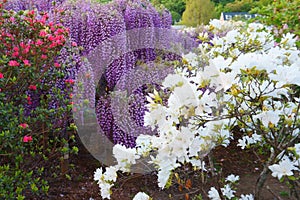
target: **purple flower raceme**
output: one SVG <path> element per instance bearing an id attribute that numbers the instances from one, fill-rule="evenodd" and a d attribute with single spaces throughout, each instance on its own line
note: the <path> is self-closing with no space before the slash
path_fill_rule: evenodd
<path id="1" fill-rule="evenodd" d="M 10 10 L 20 11 L 21 10 L 29 10 L 36 9 L 39 11 L 49 11 L 53 9 L 56 6 L 64 2 L 66 0 L 9 0 L 5 5 L 5 9 Z"/>
<path id="2" fill-rule="evenodd" d="M 111 65 L 107 67 L 105 77 L 107 84 L 108 91 L 114 90 L 117 84 L 122 91 L 125 91 L 128 85 L 122 82 L 122 77 L 131 77 L 126 75 L 128 75 L 137 67 L 137 63 L 145 63 L 149 61 L 153 61 L 156 57 L 156 53 L 154 40 L 155 34 L 155 27 L 154 23 L 162 22 L 164 21 L 155 9 L 154 10 L 150 3 L 143 0 L 143 3 L 136 1 L 128 1 L 125 5 L 123 0 L 116 7 L 123 16 L 126 33 L 127 33 L 125 54 L 113 61 Z M 98 121 L 102 129 L 114 143 L 122 144 L 128 147 L 134 147 L 136 138 L 141 132 L 136 131 L 144 129 L 143 124 L 143 116 L 146 110 L 145 105 L 146 104 L 145 91 L 146 87 L 143 84 L 131 93 L 127 100 L 125 108 L 119 105 L 115 105 L 116 101 L 112 103 L 109 95 L 103 97 L 98 101 L 97 108 L 98 112 L 107 114 L 109 123 L 104 118 L 104 116 L 98 115 Z M 123 113 L 126 106 L 128 112 L 125 117 Z M 167 27 L 163 24 L 156 24 L 160 27 Z M 103 106 L 103 98 L 107 100 Z M 112 122 L 112 127 L 107 125 Z M 115 67 L 119 65 L 123 67 Z"/>
<path id="3" fill-rule="evenodd" d="M 157 11 L 148 1 L 130 1 L 122 0 L 116 1 L 103 5 L 96 5 L 86 1 L 81 0 L 69 5 L 65 3 L 66 15 L 65 25 L 69 26 L 72 39 L 76 41 L 78 45 L 85 47 L 81 55 L 88 55 L 89 62 L 93 67 L 94 77 L 98 84 L 97 89 L 96 112 L 98 122 L 103 132 L 113 143 L 126 145 L 128 147 L 135 147 L 135 138 L 146 130 L 143 126 L 143 116 L 146 110 L 145 105 L 147 103 L 145 98 L 146 92 L 148 86 L 141 84 L 128 95 L 127 107 L 116 106 L 115 99 L 111 96 L 114 92 L 117 86 L 122 91 L 126 91 L 128 85 L 122 81 L 122 77 L 130 77 L 129 74 L 136 69 L 139 63 L 145 63 L 153 61 L 159 56 L 167 60 L 179 60 L 182 56 L 172 53 L 164 51 L 171 48 L 170 37 L 164 31 L 171 28 L 171 15 L 167 10 Z M 128 111 L 125 117 L 123 113 Z"/>
<path id="4" fill-rule="evenodd" d="M 113 129 L 114 121 L 113 114 L 111 108 L 111 100 L 109 96 L 104 95 L 99 98 L 97 102 L 96 111 L 97 118 L 99 125 L 102 130 L 103 133 L 112 141 L 113 141 Z"/>

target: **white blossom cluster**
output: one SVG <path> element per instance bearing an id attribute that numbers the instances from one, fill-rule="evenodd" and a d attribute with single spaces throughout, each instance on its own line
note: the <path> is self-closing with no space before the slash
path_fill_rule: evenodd
<path id="1" fill-rule="evenodd" d="M 212 200 L 221 200 L 221 196 L 223 197 L 222 199 L 237 199 L 235 196 L 236 191 L 234 189 L 235 185 L 237 184 L 239 180 L 239 176 L 236 176 L 232 174 L 225 179 L 226 184 L 220 190 L 221 192 L 218 191 L 215 187 L 211 187 L 208 193 L 208 197 Z M 242 194 L 239 199 L 240 200 L 254 200 L 254 196 L 251 194 L 245 194 L 247 195 Z"/>
<path id="2" fill-rule="evenodd" d="M 131 165 L 135 164 L 137 159 L 140 157 L 136 154 L 136 149 L 127 148 L 121 145 L 115 145 L 113 149 L 113 154 L 116 159 L 118 163 L 118 164 L 114 166 L 106 167 L 104 173 L 102 168 L 98 168 L 94 173 L 94 180 L 97 181 L 98 185 L 99 185 L 102 198 L 106 199 L 104 198 L 110 199 L 111 191 L 111 189 L 114 185 L 114 183 L 117 179 L 117 173 L 118 171 L 129 172 L 130 170 Z"/>
<path id="3" fill-rule="evenodd" d="M 283 152 L 282 153 L 278 155 L 279 160 L 278 164 L 274 164 L 270 166 L 269 167 L 269 168 L 272 172 L 272 176 L 278 178 L 279 180 L 283 178 L 285 176 L 289 176 L 287 177 L 293 176 L 295 171 L 300 171 L 300 143 L 298 143 L 288 149 L 291 150 L 291 154 L 290 152 L 289 155 L 285 155 L 280 159 L 281 156 Z"/>
<path id="4" fill-rule="evenodd" d="M 286 131 L 284 137 L 292 141 L 299 140 L 299 129 L 295 126 L 300 124 L 299 116 L 299 99 L 291 97 L 289 101 L 281 101 L 282 97 L 290 95 L 290 84 L 300 85 L 300 54 L 295 45 L 295 37 L 291 34 L 286 34 L 280 43 L 276 43 L 270 31 L 261 24 L 252 23 L 247 26 L 236 26 L 224 36 L 216 36 L 211 40 L 212 45 L 205 43 L 199 45 L 198 51 L 183 55 L 186 64 L 180 69 L 175 69 L 175 73 L 167 76 L 162 84 L 162 89 L 171 91 L 166 100 L 161 91 L 155 91 L 148 96 L 148 110 L 144 117 L 145 125 L 158 131 L 158 135 L 140 135 L 136 141 L 136 149 L 127 149 L 119 144 L 114 147 L 114 154 L 119 163 L 112 169 L 128 172 L 137 159 L 141 157 L 150 156 L 150 162 L 156 166 L 158 179 L 158 186 L 164 189 L 173 171 L 185 163 L 190 163 L 196 168 L 205 170 L 202 160 L 215 146 L 220 145 L 228 146 L 232 137 L 229 127 L 233 125 L 245 126 L 240 130 L 246 134 L 237 143 L 243 149 L 256 144 L 262 145 L 282 137 L 283 133 L 279 128 L 278 124 L 282 124 Z M 291 176 L 300 169 L 299 162 L 300 144 L 296 144 L 288 149 L 293 150 L 292 158 L 278 155 L 278 164 L 274 164 L 269 167 L 274 177 Z M 102 174 L 102 170 L 97 169 L 95 177 L 101 189 L 102 197 L 109 198 L 109 190 L 115 179 L 114 173 L 109 170 Z M 233 198 L 235 192 L 228 182 L 221 190 L 222 195 L 229 199 Z M 225 29 L 230 25 L 224 25 L 219 21 L 213 20 L 209 26 L 216 29 Z M 219 193 L 213 186 L 209 192 L 210 199 L 220 199 Z M 232 176 L 225 179 L 229 182 L 235 182 L 239 178 Z M 242 195 L 240 199 L 253 199 L 253 195 Z M 204 68 L 199 65 L 206 64 Z"/>
<path id="5" fill-rule="evenodd" d="M 192 35 L 200 35 L 200 37 L 203 36 L 203 32 L 210 32 L 216 35 L 223 35 L 227 33 L 229 31 L 236 29 L 238 29 L 246 25 L 246 23 L 241 21 L 223 21 L 215 19 L 212 19 L 208 25 L 203 25 L 196 28 L 192 27 L 187 27 L 181 30 L 179 30 L 183 33 L 188 33 Z"/>

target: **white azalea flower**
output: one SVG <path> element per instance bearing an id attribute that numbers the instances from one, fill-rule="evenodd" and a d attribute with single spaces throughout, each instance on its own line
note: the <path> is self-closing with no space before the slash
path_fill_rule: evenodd
<path id="1" fill-rule="evenodd" d="M 242 194 L 239 200 L 254 200 L 254 196 L 251 194 L 245 194 L 247 195 Z"/>
<path id="2" fill-rule="evenodd" d="M 197 156 L 200 150 L 202 144 L 203 145 L 204 145 L 204 141 L 199 137 L 195 137 L 191 143 L 189 147 L 189 156 L 194 157 L 192 156 Z"/>
<path id="3" fill-rule="evenodd" d="M 251 135 L 253 136 L 251 136 L 253 140 L 253 144 L 254 143 L 260 142 L 262 138 L 261 135 L 259 135 L 255 133 L 253 134 Z"/>
<path id="4" fill-rule="evenodd" d="M 220 82 L 221 80 L 220 85 L 221 89 L 224 89 L 224 91 L 228 90 L 235 82 L 236 84 L 235 78 L 236 80 L 236 73 L 232 71 L 227 73 L 220 72 Z"/>
<path id="5" fill-rule="evenodd" d="M 136 149 L 134 148 L 126 148 L 126 147 L 119 144 L 116 144 L 113 148 L 113 154 L 116 159 L 118 163 L 117 168 L 125 172 L 129 172 L 130 170 L 130 166 L 133 164 L 135 164 L 137 159 L 139 159 L 140 156 L 136 154 Z"/>
<path id="6" fill-rule="evenodd" d="M 109 181 L 113 181 L 115 182 L 117 178 L 117 170 L 115 166 L 109 166 L 111 167 L 107 167 L 105 172 L 104 175 L 104 180 Z"/>
<path id="7" fill-rule="evenodd" d="M 226 39 L 228 43 L 236 43 L 237 39 L 236 38 L 240 35 L 239 31 L 234 29 L 234 30 L 228 32 L 226 36 Z"/>
<path id="8" fill-rule="evenodd" d="M 188 63 L 193 67 L 197 67 L 199 63 L 198 61 L 199 57 L 197 56 L 198 55 L 192 52 L 187 53 L 189 54 L 182 55 L 183 59 L 187 60 Z"/>
<path id="9" fill-rule="evenodd" d="M 199 159 L 195 159 L 193 158 L 188 161 L 192 164 L 192 166 L 197 168 L 198 169 L 205 171 L 207 171 L 207 169 L 205 167 L 205 163 L 203 160 L 202 163 Z"/>
<path id="10" fill-rule="evenodd" d="M 150 200 L 151 199 L 147 194 L 143 192 L 141 192 L 137 193 L 134 197 L 133 200 Z"/>
<path id="11" fill-rule="evenodd" d="M 157 175 L 158 175 L 158 186 L 163 189 L 168 181 L 171 173 L 169 170 L 160 170 Z"/>
<path id="12" fill-rule="evenodd" d="M 297 40 L 294 34 L 288 33 L 286 34 L 284 34 L 282 39 L 281 42 L 281 43 L 285 45 L 289 48 L 291 47 L 295 47 L 295 44 Z"/>
<path id="13" fill-rule="evenodd" d="M 101 193 L 102 198 L 107 199 L 105 198 L 110 199 L 111 191 L 111 187 L 114 185 L 106 182 L 101 182 L 99 185 Z"/>
<path id="14" fill-rule="evenodd" d="M 144 135 L 142 134 L 138 136 L 136 140 L 137 153 L 140 155 L 146 155 L 150 150 L 151 152 L 151 140 L 152 136 L 148 135 Z"/>
<path id="15" fill-rule="evenodd" d="M 224 179 L 229 182 L 234 183 L 238 181 L 239 181 L 239 176 L 236 176 L 232 174 L 226 177 L 228 178 Z"/>
<path id="16" fill-rule="evenodd" d="M 247 145 L 247 141 L 244 136 L 243 138 L 238 140 L 238 142 L 237 146 L 240 146 L 242 148 L 240 149 L 245 149 L 245 148 Z"/>
<path id="17" fill-rule="evenodd" d="M 278 115 L 282 114 L 280 110 L 271 110 L 267 111 L 264 111 L 261 113 L 252 117 L 255 119 L 259 119 L 261 120 L 263 125 L 266 127 L 268 127 L 270 122 L 271 123 L 274 125 L 275 125 L 279 122 L 280 118 L 280 116 Z"/>
<path id="18" fill-rule="evenodd" d="M 277 178 L 280 179 L 284 176 L 292 176 L 294 174 L 293 171 L 294 170 L 300 170 L 294 166 L 292 162 L 288 159 L 284 159 L 279 162 L 279 164 L 274 164 L 270 166 L 269 167 L 269 168 L 272 172 L 272 176 Z"/>
<path id="19" fill-rule="evenodd" d="M 298 144 L 295 144 L 294 149 L 295 147 L 296 155 L 297 153 L 300 157 L 300 143 L 296 143 Z"/>
<path id="20" fill-rule="evenodd" d="M 221 200 L 219 193 L 216 189 L 217 188 L 211 187 L 209 192 L 208 193 L 208 197 L 212 200 Z"/>
<path id="21" fill-rule="evenodd" d="M 163 106 L 159 104 L 157 104 L 154 108 L 153 106 L 150 112 L 145 112 L 144 119 L 144 124 L 145 126 L 149 126 L 153 129 L 151 130 L 154 130 L 157 124 L 158 126 L 160 122 L 164 121 L 164 120 L 166 117 L 166 108 Z"/>
<path id="22" fill-rule="evenodd" d="M 94 180 L 99 182 L 103 177 L 103 173 L 102 168 L 97 168 L 95 172 L 94 173 Z"/>
<path id="23" fill-rule="evenodd" d="M 230 139 L 232 139 L 232 137 L 229 131 L 227 130 L 221 129 L 219 134 L 221 139 L 222 139 L 222 146 L 227 147 L 230 143 Z"/>
<path id="24" fill-rule="evenodd" d="M 182 82 L 182 83 L 185 82 L 185 78 L 182 75 L 178 74 L 169 74 L 164 80 L 162 83 L 163 87 L 166 88 L 171 88 L 177 85 Z"/>
<path id="25" fill-rule="evenodd" d="M 231 189 L 230 185 L 228 184 L 227 184 L 223 187 L 225 188 L 221 188 L 222 194 L 228 198 L 229 199 L 233 198 L 234 196 L 235 191 Z"/>
<path id="26" fill-rule="evenodd" d="M 272 73 L 269 74 L 269 76 L 272 80 L 277 81 L 276 87 L 281 87 L 286 84 L 299 84 L 299 78 L 298 78 L 300 74 L 299 67 L 298 65 L 292 66 L 294 67 L 290 66 L 290 67 L 278 65 L 275 70 L 276 70 L 276 74 Z M 280 60 L 282 60 L 281 58 Z"/>

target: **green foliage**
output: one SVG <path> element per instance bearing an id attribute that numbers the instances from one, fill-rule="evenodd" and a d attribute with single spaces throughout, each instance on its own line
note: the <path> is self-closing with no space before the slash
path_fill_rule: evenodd
<path id="1" fill-rule="evenodd" d="M 186 9 L 183 14 L 182 20 L 182 24 L 189 26 L 195 26 L 203 24 L 207 24 L 211 18 L 212 19 L 215 15 L 214 8 L 214 3 L 209 0 L 187 0 L 186 3 Z"/>
<path id="2" fill-rule="evenodd" d="M 192 200 L 203 200 L 202 196 L 203 195 L 199 194 L 195 196 Z"/>
<path id="3" fill-rule="evenodd" d="M 255 8 L 250 12 L 260 14 L 261 16 L 259 19 L 260 22 L 265 24 L 269 26 L 273 26 L 273 30 L 277 39 L 278 43 L 283 35 L 284 34 L 289 33 L 293 33 L 298 36 L 298 39 L 300 36 L 300 0 L 279 0 L 277 1 L 273 1 L 273 3 L 267 5 L 260 8 L 260 7 Z M 300 47 L 300 43 L 299 39 L 296 43 L 298 48 Z"/>

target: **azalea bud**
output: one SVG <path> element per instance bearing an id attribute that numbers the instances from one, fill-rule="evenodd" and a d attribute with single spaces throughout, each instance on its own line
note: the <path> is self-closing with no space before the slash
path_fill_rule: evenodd
<path id="1" fill-rule="evenodd" d="M 21 128 L 25 129 L 29 127 L 28 124 L 24 123 L 23 123 L 19 125 Z"/>

